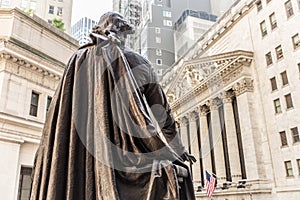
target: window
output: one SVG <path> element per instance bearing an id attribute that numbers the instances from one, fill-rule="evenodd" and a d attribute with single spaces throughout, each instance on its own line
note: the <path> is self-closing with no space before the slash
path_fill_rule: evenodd
<path id="1" fill-rule="evenodd" d="M 292 4 L 290 0 L 286 1 L 288 2 L 285 2 L 285 6 L 287 17 L 288 18 L 292 16 L 294 14 Z"/>
<path id="2" fill-rule="evenodd" d="M 285 162 L 286 176 L 288 177 L 293 176 L 293 172 L 292 165 L 291 161 L 285 161 L 284 164 Z"/>
<path id="3" fill-rule="evenodd" d="M 157 27 L 155 29 L 155 33 L 158 34 L 160 34 L 161 33 L 161 29 Z"/>
<path id="4" fill-rule="evenodd" d="M 292 40 L 294 49 L 296 49 L 300 46 L 300 42 L 299 35 L 298 33 L 292 37 Z"/>
<path id="5" fill-rule="evenodd" d="M 164 17 L 168 17 L 171 18 L 172 16 L 171 12 L 169 11 L 163 11 L 163 15 Z"/>
<path id="6" fill-rule="evenodd" d="M 30 111 L 30 115 L 35 116 L 37 116 L 38 106 L 39 96 L 40 95 L 34 92 L 32 92 L 31 98 Z"/>
<path id="7" fill-rule="evenodd" d="M 271 2 L 271 0 L 266 0 L 266 4 L 267 3 Z"/>
<path id="8" fill-rule="evenodd" d="M 158 65 L 162 65 L 162 59 L 156 59 L 156 64 Z"/>
<path id="9" fill-rule="evenodd" d="M 160 49 L 156 49 L 156 55 L 158 56 L 162 56 L 162 50 Z"/>
<path id="10" fill-rule="evenodd" d="M 32 168 L 22 166 L 21 169 L 19 183 L 18 196 L 18 200 L 22 200 L 29 199 L 30 195 L 31 185 L 31 178 Z"/>
<path id="11" fill-rule="evenodd" d="M 160 76 L 164 75 L 163 74 L 163 69 L 158 69 L 157 71 L 157 75 Z"/>
<path id="12" fill-rule="evenodd" d="M 57 7 L 57 14 L 58 16 L 62 16 L 63 8 L 61 7 Z"/>
<path id="13" fill-rule="evenodd" d="M 263 37 L 267 35 L 267 30 L 265 21 L 262 21 L 260 24 L 261 33 L 262 37 Z"/>
<path id="14" fill-rule="evenodd" d="M 271 28 L 272 30 L 276 28 L 277 27 L 277 23 L 275 15 L 275 13 L 272 13 L 269 17 Z"/>
<path id="15" fill-rule="evenodd" d="M 160 37 L 156 37 L 156 43 L 161 43 L 161 38 Z"/>
<path id="16" fill-rule="evenodd" d="M 265 55 L 267 66 L 271 65 L 273 63 L 272 58 L 271 52 L 269 52 Z"/>
<path id="17" fill-rule="evenodd" d="M 282 57 L 283 59 L 283 53 L 281 45 L 280 45 L 275 48 L 275 49 L 277 60 L 281 59 Z"/>
<path id="18" fill-rule="evenodd" d="M 270 79 L 271 85 L 271 87 L 272 91 L 277 90 L 277 87 L 276 78 L 274 77 Z"/>
<path id="19" fill-rule="evenodd" d="M 51 24 L 52 24 L 52 20 L 48 19 L 48 23 Z"/>
<path id="20" fill-rule="evenodd" d="M 58 0 L 58 2 L 63 2 L 63 0 Z"/>
<path id="21" fill-rule="evenodd" d="M 282 80 L 282 84 L 283 86 L 288 85 L 288 81 L 287 72 L 285 71 L 281 73 L 280 73 Z"/>
<path id="22" fill-rule="evenodd" d="M 273 101 L 275 102 L 274 103 L 275 113 L 281 113 L 282 112 L 281 108 L 280 101 L 281 100 L 277 99 Z"/>
<path id="23" fill-rule="evenodd" d="M 295 127 L 291 129 L 292 136 L 293 140 L 293 143 L 299 142 L 300 140 L 299 136 L 298 129 L 299 128 Z"/>
<path id="24" fill-rule="evenodd" d="M 300 159 L 295 160 L 297 161 L 298 171 L 299 176 L 300 174 Z"/>
<path id="25" fill-rule="evenodd" d="M 298 63 L 298 69 L 300 75 L 300 63 Z"/>
<path id="26" fill-rule="evenodd" d="M 52 100 L 52 97 L 48 96 L 47 99 L 46 111 L 48 111 L 50 105 Z"/>
<path id="27" fill-rule="evenodd" d="M 163 25 L 166 26 L 172 26 L 172 21 L 170 20 L 163 20 Z"/>
<path id="28" fill-rule="evenodd" d="M 286 104 L 286 108 L 288 109 L 293 108 L 293 104 L 291 94 L 286 94 L 288 95 L 285 95 Z"/>
<path id="29" fill-rule="evenodd" d="M 281 131 L 279 134 L 280 134 L 281 144 L 283 146 L 287 146 L 288 145 L 287 141 L 286 132 L 285 131 Z"/>
<path id="30" fill-rule="evenodd" d="M 256 3 L 257 9 L 257 11 L 260 11 L 262 8 L 262 2 L 261 1 L 257 1 Z"/>
<path id="31" fill-rule="evenodd" d="M 49 6 L 49 14 L 54 14 L 54 6 L 50 5 Z"/>

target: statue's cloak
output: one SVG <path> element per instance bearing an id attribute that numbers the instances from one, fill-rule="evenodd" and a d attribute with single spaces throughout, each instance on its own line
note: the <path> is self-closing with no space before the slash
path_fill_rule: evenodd
<path id="1" fill-rule="evenodd" d="M 126 200 L 195 199 L 191 178 L 184 178 L 183 184 L 178 184 L 176 172 L 173 163 L 187 168 L 180 158 L 183 148 L 175 128 L 175 124 L 162 89 L 155 81 L 155 77 L 148 62 L 138 54 L 110 42 L 105 45 L 98 43 L 79 49 L 71 58 L 57 89 L 48 112 L 41 142 L 35 158 L 31 196 L 30 200 Z M 162 135 L 157 130 L 148 110 L 149 105 L 152 109 L 154 117 L 157 119 Z"/>

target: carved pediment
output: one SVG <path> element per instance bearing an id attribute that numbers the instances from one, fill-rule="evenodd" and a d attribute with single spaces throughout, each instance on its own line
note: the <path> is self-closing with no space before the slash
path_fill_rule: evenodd
<path id="1" fill-rule="evenodd" d="M 197 84 L 203 80 L 206 75 L 206 73 L 210 73 L 206 70 L 207 71 L 200 70 L 193 65 L 188 65 L 190 66 L 185 66 L 183 70 L 177 75 L 176 80 L 172 86 L 167 93 L 167 96 L 170 102 L 172 102 L 177 99 L 186 94 L 194 88 Z"/>
<path id="2" fill-rule="evenodd" d="M 236 70 L 242 66 L 249 66 L 252 61 L 253 56 L 253 52 L 239 51 L 233 51 L 235 52 L 226 53 L 202 58 L 182 63 L 184 64 L 180 67 L 176 74 L 169 78 L 165 82 L 161 82 L 165 85 L 168 84 L 169 86 L 166 94 L 169 102 L 172 104 L 178 100 L 189 98 L 186 96 L 193 96 L 197 93 L 201 93 L 201 90 L 205 90 L 208 86 L 217 85 L 215 82 L 222 81 L 224 82 L 230 80 L 230 74 L 233 74 L 233 76 L 237 76 L 237 73 L 241 73 L 243 70 Z"/>

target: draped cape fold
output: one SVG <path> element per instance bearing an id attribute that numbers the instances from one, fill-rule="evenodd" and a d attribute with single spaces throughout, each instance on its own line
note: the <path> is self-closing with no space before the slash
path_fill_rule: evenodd
<path id="1" fill-rule="evenodd" d="M 150 64 L 138 54 L 112 43 L 103 45 L 96 44 L 80 49 L 73 55 L 68 64 L 51 103 L 47 116 L 40 145 L 36 154 L 33 173 L 33 181 L 30 200 L 135 200 L 182 199 L 191 200 L 195 199 L 191 178 L 184 178 L 184 182 L 179 184 L 174 166 L 174 162 L 188 169 L 180 158 L 183 147 L 176 133 L 174 121 L 172 117 L 162 89 L 156 82 Z M 151 117 L 148 108 L 156 105 L 159 109 L 153 110 L 153 115 L 157 118 L 162 134 L 160 134 Z"/>

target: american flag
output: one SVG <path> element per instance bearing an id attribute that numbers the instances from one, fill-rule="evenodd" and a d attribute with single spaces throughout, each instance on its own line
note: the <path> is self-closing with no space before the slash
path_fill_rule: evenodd
<path id="1" fill-rule="evenodd" d="M 208 197 L 212 197 L 214 191 L 216 187 L 216 178 L 208 172 L 206 170 L 206 192 Z"/>

